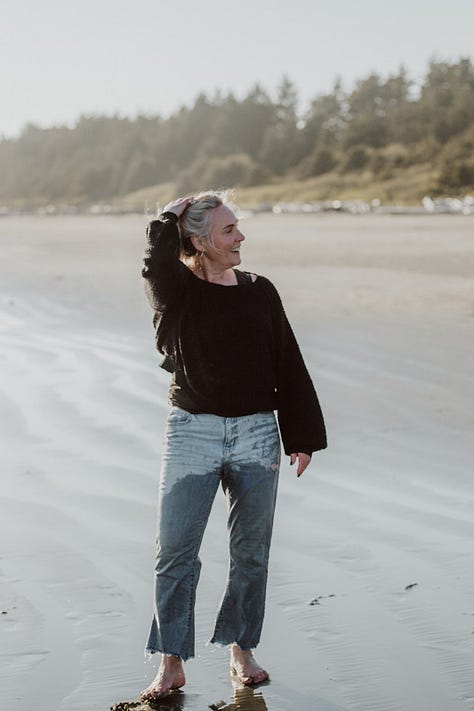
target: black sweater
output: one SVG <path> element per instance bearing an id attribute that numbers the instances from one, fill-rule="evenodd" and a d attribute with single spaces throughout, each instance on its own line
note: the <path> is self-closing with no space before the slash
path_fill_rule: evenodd
<path id="1" fill-rule="evenodd" d="M 177 221 L 175 213 L 164 213 L 160 219 L 149 222 L 142 275 L 146 280 L 147 295 L 153 309 L 157 348 L 166 357 L 161 365 L 174 374 L 170 389 L 170 403 L 194 413 L 204 412 L 226 417 L 236 417 L 263 411 L 276 410 L 285 453 L 302 452 L 310 453 L 327 447 L 325 426 L 317 395 L 276 289 L 267 278 L 260 276 L 253 282 L 229 287 L 201 280 L 180 260 Z"/>

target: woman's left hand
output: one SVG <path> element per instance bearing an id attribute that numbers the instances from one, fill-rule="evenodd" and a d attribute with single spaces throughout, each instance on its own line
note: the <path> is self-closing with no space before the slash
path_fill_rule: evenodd
<path id="1" fill-rule="evenodd" d="M 298 458 L 297 478 L 305 471 L 311 460 L 311 456 L 305 453 L 300 452 L 296 453 L 291 453 L 290 458 L 290 465 L 293 465 Z"/>

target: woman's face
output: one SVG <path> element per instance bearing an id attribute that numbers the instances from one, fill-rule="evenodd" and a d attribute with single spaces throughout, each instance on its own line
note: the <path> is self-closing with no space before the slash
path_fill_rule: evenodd
<path id="1" fill-rule="evenodd" d="M 227 207 L 222 205 L 212 210 L 210 240 L 204 241 L 204 248 L 205 256 L 212 261 L 218 263 L 222 266 L 227 268 L 236 266 L 241 263 L 240 252 L 240 246 L 245 237 L 238 227 L 238 220 L 232 211 Z"/>

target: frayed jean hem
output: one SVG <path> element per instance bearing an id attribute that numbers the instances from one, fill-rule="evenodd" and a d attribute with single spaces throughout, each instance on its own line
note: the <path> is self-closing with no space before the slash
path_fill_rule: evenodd
<path id="1" fill-rule="evenodd" d="M 153 655 L 158 653 L 164 655 L 169 656 L 173 656 L 178 657 L 184 662 L 190 659 L 194 658 L 194 654 L 186 655 L 184 656 L 178 653 L 174 652 L 165 652 L 160 649 L 155 649 L 145 648 L 144 653 L 145 661 L 151 661 Z"/>
<path id="2" fill-rule="evenodd" d="M 233 644 L 237 644 L 243 651 L 247 651 L 255 649 L 257 645 L 256 644 L 252 646 L 246 645 L 242 646 L 235 640 L 231 642 L 222 642 L 218 640 L 213 637 L 206 642 L 206 646 L 209 646 L 211 644 L 223 649 L 231 649 Z"/>

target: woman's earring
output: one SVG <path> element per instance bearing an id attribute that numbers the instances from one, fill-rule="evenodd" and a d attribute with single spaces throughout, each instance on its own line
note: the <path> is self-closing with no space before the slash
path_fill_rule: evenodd
<path id="1" fill-rule="evenodd" d="M 196 253 L 195 264 L 195 269 L 202 271 L 202 252 L 198 252 Z"/>

